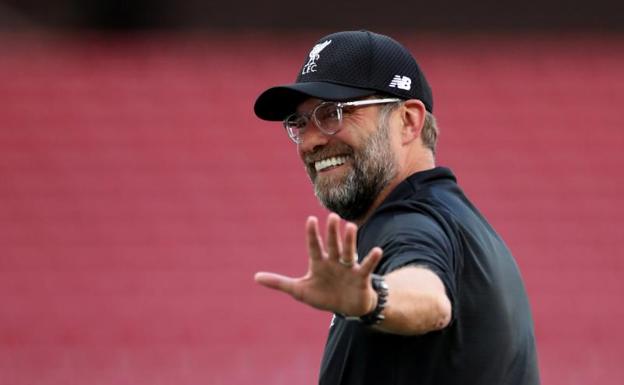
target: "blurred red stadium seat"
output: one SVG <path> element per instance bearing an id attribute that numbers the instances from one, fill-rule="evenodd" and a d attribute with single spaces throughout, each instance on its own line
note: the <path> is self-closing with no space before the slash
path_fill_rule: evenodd
<path id="1" fill-rule="evenodd" d="M 321 213 L 294 150 L 279 125 L 256 121 L 251 110 L 255 96 L 267 86 L 292 80 L 312 36 L 293 36 L 276 41 L 272 35 L 233 38 L 152 36 L 123 40 L 96 37 L 41 40 L 35 37 L 0 36 L 0 357 L 0 385 L 89 383 L 94 384 L 313 384 L 330 317 L 254 285 L 252 273 L 263 268 L 298 275 L 306 268 L 302 231 L 305 215 Z M 624 53 L 620 37 L 569 37 L 421 38 L 398 36 L 417 54 L 433 86 L 442 134 L 438 162 L 453 168 L 469 194 L 508 241 L 522 269 L 533 305 L 543 383 L 554 385 L 623 383 L 624 336 L 617 321 L 624 315 L 620 302 L 624 290 L 622 248 L 624 140 Z"/>

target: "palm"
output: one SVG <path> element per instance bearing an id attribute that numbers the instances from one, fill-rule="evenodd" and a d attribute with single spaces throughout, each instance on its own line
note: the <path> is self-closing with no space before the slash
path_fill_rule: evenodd
<path id="1" fill-rule="evenodd" d="M 355 316 L 362 315 L 369 312 L 375 305 L 376 296 L 370 284 L 370 276 L 381 258 L 381 249 L 375 247 L 364 259 L 361 264 L 357 262 L 356 255 L 355 234 L 357 230 L 356 226 L 350 223 L 346 225 L 344 239 L 341 238 L 339 229 L 340 220 L 336 214 L 329 214 L 327 223 L 326 248 L 319 233 L 317 219 L 311 216 L 306 223 L 306 234 L 309 258 L 309 269 L 305 276 L 298 278 L 293 278 L 271 273 L 256 273 L 256 280 L 265 286 L 288 293 L 298 300 L 319 309 Z"/>

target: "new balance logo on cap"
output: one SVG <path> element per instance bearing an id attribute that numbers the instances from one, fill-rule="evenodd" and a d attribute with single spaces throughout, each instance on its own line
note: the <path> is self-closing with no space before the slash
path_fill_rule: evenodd
<path id="1" fill-rule="evenodd" d="M 317 66 L 316 62 L 320 57 L 320 52 L 328 46 L 331 42 L 331 40 L 328 40 L 322 43 L 317 44 L 313 47 L 309 54 L 309 60 L 304 66 L 302 72 L 302 76 L 310 72 L 316 72 L 316 68 Z"/>
<path id="2" fill-rule="evenodd" d="M 412 82 L 410 78 L 406 76 L 395 75 L 391 82 L 390 81 L 389 87 L 393 88 L 397 88 L 405 90 L 410 90 L 411 88 L 411 82 Z"/>

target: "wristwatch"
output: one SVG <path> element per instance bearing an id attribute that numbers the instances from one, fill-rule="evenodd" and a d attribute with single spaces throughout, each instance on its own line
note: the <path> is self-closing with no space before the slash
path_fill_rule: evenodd
<path id="1" fill-rule="evenodd" d="M 337 313 L 336 315 L 347 320 L 355 320 L 367 325 L 375 325 L 380 323 L 386 318 L 382 313 L 386 306 L 388 294 L 388 287 L 382 275 L 371 274 L 371 282 L 373 290 L 377 293 L 377 303 L 374 309 L 368 313 L 358 317 L 348 316 Z"/>

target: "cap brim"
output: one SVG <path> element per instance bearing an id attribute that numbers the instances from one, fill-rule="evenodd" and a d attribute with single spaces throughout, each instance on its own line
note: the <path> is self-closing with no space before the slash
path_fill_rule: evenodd
<path id="1" fill-rule="evenodd" d="M 322 100 L 343 101 L 374 95 L 377 91 L 372 90 L 324 82 L 305 82 L 273 87 L 268 89 L 261 94 L 257 99 L 254 106 L 254 112 L 260 119 L 271 121 L 280 121 L 284 119 L 289 115 L 295 112 L 298 105 L 308 98 L 317 98 Z"/>

